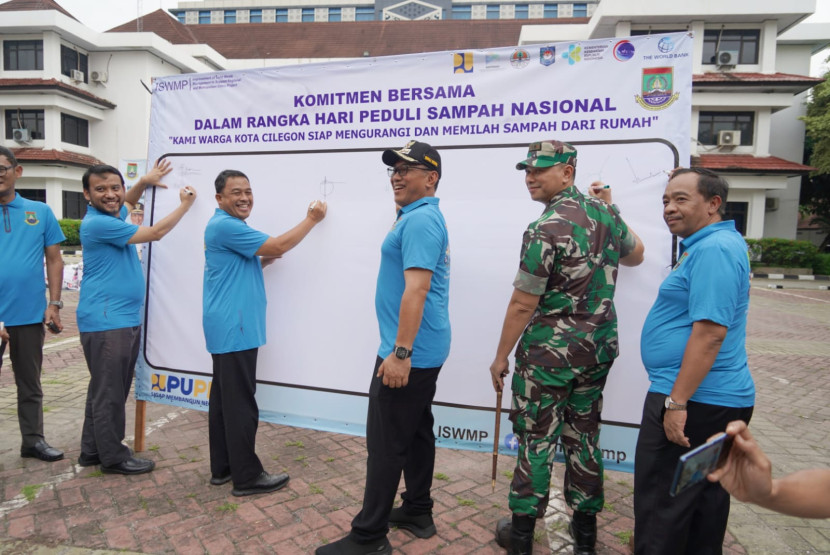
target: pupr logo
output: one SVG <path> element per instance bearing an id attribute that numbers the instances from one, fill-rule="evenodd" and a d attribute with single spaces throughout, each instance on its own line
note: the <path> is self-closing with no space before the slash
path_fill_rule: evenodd
<path id="1" fill-rule="evenodd" d="M 473 53 L 471 52 L 453 53 L 453 73 L 457 74 L 462 73 L 473 73 L 474 66 L 473 59 Z"/>

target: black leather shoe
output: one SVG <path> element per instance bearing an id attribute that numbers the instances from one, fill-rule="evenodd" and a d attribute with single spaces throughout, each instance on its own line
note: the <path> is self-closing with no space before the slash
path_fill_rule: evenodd
<path id="1" fill-rule="evenodd" d="M 150 472 L 154 469 L 155 465 L 154 461 L 131 456 L 119 464 L 110 466 L 101 466 L 102 473 L 113 474 L 133 475 L 146 473 Z"/>
<path id="2" fill-rule="evenodd" d="M 237 497 L 271 492 L 276 491 L 284 487 L 289 482 L 289 475 L 284 473 L 273 475 L 263 471 L 254 481 L 242 486 L 232 488 L 232 494 Z"/>
<path id="3" fill-rule="evenodd" d="M 389 526 L 410 531 L 417 537 L 424 539 L 432 537 L 436 534 L 436 528 L 431 514 L 413 515 L 406 513 L 403 507 L 392 508 L 389 517 Z"/>
<path id="4" fill-rule="evenodd" d="M 391 545 L 386 537 L 365 544 L 357 543 L 348 535 L 339 540 L 320 547 L 315 550 L 315 555 L 387 555 L 392 553 Z"/>
<path id="5" fill-rule="evenodd" d="M 36 442 L 34 446 L 28 447 L 21 447 L 21 457 L 26 458 L 37 458 L 43 461 L 52 462 L 60 460 L 64 458 L 64 454 L 63 452 L 48 445 L 44 439 L 41 439 Z"/>
<path id="6" fill-rule="evenodd" d="M 230 481 L 232 476 L 229 472 L 227 475 L 221 476 L 212 475 L 210 480 L 210 484 L 215 486 L 219 486 L 224 484 Z"/>
<path id="7" fill-rule="evenodd" d="M 82 452 L 81 453 L 78 459 L 78 464 L 83 467 L 95 466 L 101 464 L 99 456 L 97 453 L 89 455 Z"/>

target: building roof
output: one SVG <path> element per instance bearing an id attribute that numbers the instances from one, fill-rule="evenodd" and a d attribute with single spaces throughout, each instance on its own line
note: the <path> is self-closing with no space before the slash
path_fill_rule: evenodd
<path id="1" fill-rule="evenodd" d="M 397 55 L 428 51 L 440 51 L 462 49 L 482 49 L 518 45 L 522 26 L 586 23 L 588 18 L 535 19 L 531 20 L 463 20 L 327 22 L 211 24 L 193 25 L 182 25 L 160 9 L 142 18 L 142 30 L 153 32 L 174 44 L 206 43 L 227 59 L 323 59 Z M 131 21 L 115 28 L 110 32 L 136 32 L 137 22 Z"/>
<path id="2" fill-rule="evenodd" d="M 200 42 L 191 31 L 193 26 L 188 26 L 181 23 L 164 10 L 158 9 L 139 18 L 123 24 L 109 30 L 108 32 L 153 32 L 172 43 L 173 44 L 197 44 Z"/>
<path id="3" fill-rule="evenodd" d="M 815 168 L 773 156 L 757 157 L 752 155 L 732 154 L 705 154 L 698 156 L 692 156 L 691 167 L 699 167 L 721 172 L 738 173 L 764 174 L 802 175 L 815 170 Z"/>
<path id="4" fill-rule="evenodd" d="M 63 82 L 56 79 L 22 78 L 2 78 L 0 81 L 0 93 L 8 91 L 35 91 L 54 90 L 68 94 L 90 102 L 104 108 L 113 109 L 117 106 L 109 101 L 99 97 L 91 93 Z"/>
<path id="5" fill-rule="evenodd" d="M 4 4 L 0 4 L 0 11 L 34 11 L 55 10 L 77 21 L 75 17 L 53 0 L 10 0 Z"/>
<path id="6" fill-rule="evenodd" d="M 40 163 L 49 162 L 65 164 L 83 167 L 89 167 L 95 165 L 103 164 L 104 163 L 92 156 L 72 152 L 53 149 L 45 149 L 25 147 L 26 148 L 12 148 L 11 150 L 19 162 L 36 162 Z"/>
<path id="7" fill-rule="evenodd" d="M 715 91 L 720 90 L 734 91 L 737 87 L 743 92 L 752 92 L 756 91 L 767 92 L 775 91 L 788 92 L 795 94 L 802 92 L 824 81 L 822 78 L 782 73 L 765 74 L 761 73 L 729 72 L 712 72 L 693 75 L 693 88 L 697 90 Z"/>

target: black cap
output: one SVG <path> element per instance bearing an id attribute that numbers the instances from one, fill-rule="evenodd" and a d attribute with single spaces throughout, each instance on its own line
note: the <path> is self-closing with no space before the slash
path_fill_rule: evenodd
<path id="1" fill-rule="evenodd" d="M 441 177 L 441 161 L 439 153 L 430 145 L 426 143 L 415 141 L 409 141 L 404 147 L 398 150 L 387 150 L 383 152 L 382 161 L 389 166 L 394 166 L 396 162 L 401 160 L 419 163 L 437 172 Z"/>

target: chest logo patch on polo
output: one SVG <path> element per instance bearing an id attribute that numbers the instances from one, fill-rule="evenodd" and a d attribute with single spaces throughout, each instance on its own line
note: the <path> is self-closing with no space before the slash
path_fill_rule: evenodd
<path id="1" fill-rule="evenodd" d="M 688 257 L 689 253 L 686 250 L 677 261 L 672 269 L 672 271 L 676 271 L 680 266 Z"/>
<path id="2" fill-rule="evenodd" d="M 25 217 L 24 221 L 29 225 L 36 225 L 40 222 L 39 221 L 37 217 L 36 212 L 32 211 L 26 211 L 25 213 Z"/>

